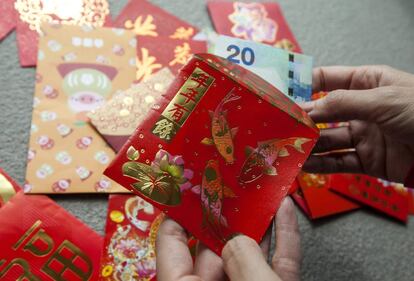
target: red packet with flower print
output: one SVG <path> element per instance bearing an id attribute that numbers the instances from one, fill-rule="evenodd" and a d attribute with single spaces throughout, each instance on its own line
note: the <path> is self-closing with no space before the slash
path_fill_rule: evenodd
<path id="1" fill-rule="evenodd" d="M 10 177 L 0 168 L 0 207 L 1 207 L 14 196 L 17 192 L 21 190 L 21 189 L 15 181 Z"/>
<path id="2" fill-rule="evenodd" d="M 139 81 L 145 81 L 158 71 L 164 67 L 168 67 L 175 75 L 181 67 L 186 64 L 193 54 L 200 53 L 205 53 L 207 50 L 206 42 L 204 41 L 187 40 L 173 39 L 169 37 L 154 37 L 147 36 L 139 38 L 139 44 L 137 44 L 137 72 L 136 79 Z"/>
<path id="3" fill-rule="evenodd" d="M 5 37 L 16 27 L 16 23 L 17 17 L 16 11 L 14 8 L 14 4 L 15 0 L 3 0 L 1 1 L 0 2 L 0 16 L 1 14 L 0 23 L 0 40 L 1 40 Z"/>
<path id="4" fill-rule="evenodd" d="M 159 226 L 163 219 L 163 214 L 157 209 L 140 197 L 133 195 L 111 195 L 109 198 L 108 211 L 103 252 L 101 259 L 100 274 L 99 280 L 106 281 L 115 280 L 119 281 L 140 280 L 146 280 L 155 279 L 156 269 L 155 246 L 155 242 Z"/>
<path id="5" fill-rule="evenodd" d="M 129 2 L 121 12 L 114 22 L 114 27 L 129 29 L 135 32 L 141 41 L 141 37 L 168 37 L 172 39 L 190 40 L 198 31 L 198 29 L 157 6 L 152 4 L 148 1 L 144 0 L 130 0 Z"/>
<path id="6" fill-rule="evenodd" d="M 409 191 L 400 184 L 395 184 L 379 179 L 363 175 L 335 174 L 332 177 L 332 184 L 331 189 L 338 193 L 363 204 L 385 213 L 392 217 L 405 222 L 407 221 L 410 196 Z"/>
<path id="7" fill-rule="evenodd" d="M 303 172 L 299 174 L 298 179 L 304 199 L 309 210 L 309 218 L 315 219 L 349 211 L 354 210 L 360 207 L 358 204 L 330 190 L 330 186 L 335 185 L 335 181 L 332 181 L 332 176 L 323 174 L 311 174 Z"/>
<path id="8" fill-rule="evenodd" d="M 15 20 L 17 35 L 17 43 L 19 51 L 20 64 L 24 67 L 35 66 L 37 62 L 38 49 L 37 48 L 39 36 L 42 32 L 41 27 L 42 22 L 46 22 L 54 24 L 58 23 L 76 25 L 95 27 L 103 26 L 109 18 L 109 6 L 107 0 L 80 0 L 76 1 L 60 0 L 51 1 L 15 0 L 14 5 L 16 16 Z M 2 18 L 7 18 L 3 14 Z"/>
<path id="9" fill-rule="evenodd" d="M 319 136 L 319 131 L 304 111 L 281 92 L 251 72 L 222 58 L 208 54 L 197 54 L 187 63 L 159 102 L 158 107 L 154 107 L 106 170 L 105 174 L 122 185 L 148 201 L 179 223 L 198 239 L 218 254 L 228 239 L 237 233 L 242 233 L 260 241 L 283 199 L 287 194 L 296 176 Z"/>
<path id="10" fill-rule="evenodd" d="M 45 196 L 29 196 L 19 191 L 15 196 L 0 209 L 0 235 L 1 239 L 0 248 L 0 280 L 43 280 L 47 281 L 56 280 L 79 281 L 94 280 L 98 279 L 99 261 L 103 239 L 95 232 L 55 203 Z"/>
<path id="11" fill-rule="evenodd" d="M 219 0 L 212 0 L 207 3 L 210 15 L 216 31 L 220 34 L 226 35 L 268 44 L 277 47 L 300 53 L 301 49 L 286 21 L 278 4 L 273 2 L 254 3 L 234 2 Z"/>

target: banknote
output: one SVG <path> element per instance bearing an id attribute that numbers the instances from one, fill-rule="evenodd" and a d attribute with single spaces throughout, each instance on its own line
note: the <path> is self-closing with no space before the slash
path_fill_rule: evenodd
<path id="1" fill-rule="evenodd" d="M 267 45 L 250 41 L 209 32 L 207 35 L 208 49 L 209 53 L 223 57 L 253 72 L 258 75 L 281 91 L 295 102 L 309 101 L 312 93 L 312 72 L 313 58 L 309 56 L 293 52 Z"/>

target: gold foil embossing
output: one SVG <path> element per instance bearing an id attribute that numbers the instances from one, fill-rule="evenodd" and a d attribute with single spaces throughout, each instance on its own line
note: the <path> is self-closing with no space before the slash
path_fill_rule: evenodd
<path id="1" fill-rule="evenodd" d="M 1 272 L 0 270 L 0 278 L 5 278 L 2 280 L 10 280 L 12 279 L 7 278 L 6 274 L 11 270 L 11 272 L 15 272 L 16 271 L 11 268 L 13 268 L 17 266 L 21 268 L 23 272 L 21 274 L 18 279 L 15 280 L 20 281 L 41 281 L 41 279 L 32 273 L 31 272 L 29 263 L 25 260 L 21 258 L 16 258 L 11 261 Z"/>
<path id="2" fill-rule="evenodd" d="M 164 110 L 152 129 L 152 133 L 164 140 L 170 141 L 188 118 L 201 99 L 215 80 L 215 78 L 211 76 L 206 72 L 200 68 L 196 67 L 188 79 L 184 83 L 175 96 Z"/>
<path id="3" fill-rule="evenodd" d="M 48 260 L 42 268 L 43 272 L 48 275 L 54 280 L 59 281 L 64 281 L 66 280 L 63 275 L 65 271 L 69 270 L 80 279 L 77 280 L 85 281 L 89 280 L 92 274 L 92 270 L 93 266 L 91 261 L 88 256 L 84 253 L 76 246 L 66 239 L 53 254 Z M 51 266 L 53 262 L 57 262 L 63 265 L 63 268 L 58 271 L 60 272 L 55 271 Z M 83 264 L 82 268 L 77 267 L 74 263 L 77 260 L 82 260 L 81 264 Z M 67 252 L 71 254 L 71 257 L 67 256 Z"/>
<path id="4" fill-rule="evenodd" d="M 0 175 L 0 198 L 3 203 L 5 203 L 10 200 L 10 199 L 16 192 L 14 189 L 12 184 L 1 174 Z"/>
<path id="5" fill-rule="evenodd" d="M 109 13 L 109 6 L 107 0 L 15 0 L 15 8 L 18 12 L 20 16 L 20 19 L 28 24 L 30 29 L 40 33 L 40 24 L 43 22 L 58 23 L 78 25 L 99 26 L 103 26 L 106 17 Z"/>
<path id="6" fill-rule="evenodd" d="M 41 257 L 47 256 L 52 250 L 54 246 L 54 242 L 52 238 L 42 229 L 40 229 L 30 240 L 24 247 L 23 250 L 31 252 L 34 256 Z"/>
<path id="7" fill-rule="evenodd" d="M 38 220 L 29 228 L 28 232 L 27 230 L 13 247 L 13 250 L 17 250 L 24 241 L 40 226 L 42 222 L 39 220 Z"/>

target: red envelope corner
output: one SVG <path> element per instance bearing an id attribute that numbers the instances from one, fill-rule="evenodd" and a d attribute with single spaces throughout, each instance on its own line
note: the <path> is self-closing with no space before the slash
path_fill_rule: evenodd
<path id="1" fill-rule="evenodd" d="M 156 269 L 155 248 L 155 242 L 159 226 L 163 219 L 163 215 L 160 211 L 138 196 L 132 195 L 111 195 L 109 198 L 108 211 L 103 252 L 101 257 L 100 280 L 104 281 L 113 280 L 124 280 L 125 276 L 130 276 L 134 280 L 155 280 Z"/>
<path id="2" fill-rule="evenodd" d="M 405 188 L 390 184 L 382 180 L 363 175 L 337 174 L 332 175 L 332 180 L 334 183 L 331 187 L 332 190 L 340 194 L 385 213 L 392 217 L 405 222 L 407 221 L 410 196 L 409 192 Z"/>
<path id="3" fill-rule="evenodd" d="M 16 26 L 17 15 L 15 10 L 14 5 L 15 0 L 1 0 L 0 3 L 0 16 L 1 14 L 0 21 L 0 41 L 10 33 Z"/>
<path id="4" fill-rule="evenodd" d="M 335 179 L 332 179 L 332 175 L 314 174 L 302 173 L 299 174 L 298 179 L 303 196 L 310 213 L 310 218 L 315 219 L 349 211 L 356 209 L 360 207 L 358 204 L 345 198 L 330 190 L 329 187 L 336 184 Z"/>
<path id="5" fill-rule="evenodd" d="M 55 203 L 45 196 L 30 196 L 20 192 L 0 209 L 0 235 L 1 239 L 0 250 L 0 280 L 74 280 L 94 280 L 98 277 L 99 261 L 102 245 L 102 239 L 99 235 Z"/>
<path id="6" fill-rule="evenodd" d="M 182 69 L 157 106 L 152 109 L 145 120 L 138 128 L 107 169 L 105 174 L 165 212 L 211 249 L 219 255 L 226 241 L 236 233 L 242 233 L 260 241 L 296 176 L 319 136 L 316 126 L 301 108 L 275 88 L 254 74 L 222 58 L 207 54 L 197 54 Z"/>
<path id="7" fill-rule="evenodd" d="M 209 12 L 216 31 L 220 34 L 226 35 L 268 44 L 277 47 L 300 53 L 301 51 L 300 47 L 288 25 L 278 4 L 273 2 L 263 2 L 259 3 L 253 2 L 249 3 L 241 2 L 235 2 L 219 0 L 212 0 L 207 3 Z"/>

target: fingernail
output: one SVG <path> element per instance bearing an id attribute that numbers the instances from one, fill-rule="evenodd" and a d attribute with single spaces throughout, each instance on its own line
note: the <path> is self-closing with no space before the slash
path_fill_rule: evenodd
<path id="1" fill-rule="evenodd" d="M 310 102 L 302 102 L 297 104 L 306 112 L 309 113 L 313 110 L 314 106 L 314 102 L 312 101 L 308 101 Z"/>

